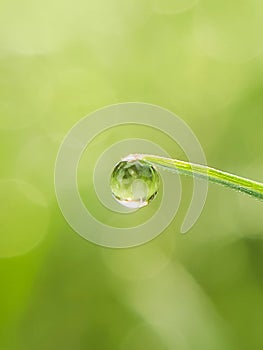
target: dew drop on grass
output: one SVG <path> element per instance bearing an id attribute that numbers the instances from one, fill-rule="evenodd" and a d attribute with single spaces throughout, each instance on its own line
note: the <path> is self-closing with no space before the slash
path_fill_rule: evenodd
<path id="1" fill-rule="evenodd" d="M 110 184 L 113 196 L 119 203 L 129 208 L 135 209 L 143 207 L 150 203 L 157 195 L 160 181 L 159 174 L 155 168 L 146 162 L 135 157 L 129 157 L 116 164 L 111 175 Z"/>

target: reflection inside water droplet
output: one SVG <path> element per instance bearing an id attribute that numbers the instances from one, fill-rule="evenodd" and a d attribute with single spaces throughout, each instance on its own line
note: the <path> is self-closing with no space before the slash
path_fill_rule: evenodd
<path id="1" fill-rule="evenodd" d="M 150 203 L 157 195 L 160 181 L 159 175 L 156 169 L 151 165 L 146 162 L 135 157 L 129 157 L 117 163 L 113 170 L 110 181 L 112 193 L 115 199 L 121 204 L 129 208 L 135 209 L 143 207 Z"/>

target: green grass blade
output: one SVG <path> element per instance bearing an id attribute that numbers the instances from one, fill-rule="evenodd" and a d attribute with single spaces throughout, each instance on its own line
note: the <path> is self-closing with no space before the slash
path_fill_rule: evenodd
<path id="1" fill-rule="evenodd" d="M 153 155 L 139 155 L 141 159 L 146 161 L 158 167 L 173 171 L 179 174 L 188 175 L 200 178 L 205 180 L 206 179 L 211 182 L 219 184 L 229 188 L 249 195 L 253 197 L 258 199 L 263 200 L 263 183 L 258 182 L 242 177 L 232 174 L 210 167 L 174 159 L 167 158 Z"/>

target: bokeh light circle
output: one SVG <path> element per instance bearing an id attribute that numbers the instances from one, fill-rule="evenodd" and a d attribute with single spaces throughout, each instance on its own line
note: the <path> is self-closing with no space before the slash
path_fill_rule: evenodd
<path id="1" fill-rule="evenodd" d="M 204 153 L 197 139 L 191 130 L 181 119 L 170 112 L 160 107 L 144 103 L 124 103 L 106 107 L 95 112 L 79 121 L 70 131 L 63 141 L 57 157 L 55 169 L 55 187 L 58 203 L 63 214 L 68 223 L 78 234 L 91 241 L 102 246 L 123 248 L 142 244 L 152 239 L 162 232 L 169 224 L 177 211 L 178 207 L 173 199 L 168 200 L 166 193 L 172 191 L 173 186 L 164 190 L 162 204 L 156 214 L 148 221 L 138 226 L 121 228 L 107 225 L 93 217 L 85 206 L 78 191 L 77 178 L 77 171 L 79 162 L 86 147 L 99 133 L 110 128 L 126 124 L 133 124 L 157 128 L 171 137 L 184 151 L 189 160 L 206 164 Z M 182 232 L 188 231 L 200 215 L 206 198 L 207 190 L 207 182 L 198 182 L 194 180 L 194 188 L 192 200 L 182 227 Z M 177 177 L 170 173 L 176 180 Z M 106 179 L 108 174 L 105 174 Z"/>

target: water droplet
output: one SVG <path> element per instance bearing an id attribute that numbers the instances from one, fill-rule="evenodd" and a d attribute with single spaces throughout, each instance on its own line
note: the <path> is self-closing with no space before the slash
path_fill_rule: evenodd
<path id="1" fill-rule="evenodd" d="M 155 168 L 146 162 L 135 157 L 130 156 L 116 164 L 112 173 L 110 181 L 111 188 L 113 196 L 119 203 L 129 208 L 140 208 L 145 206 L 151 202 L 157 195 L 160 181 L 159 174 Z"/>

